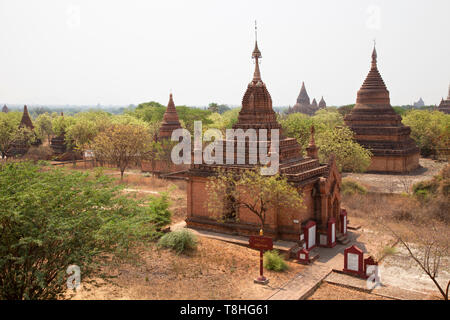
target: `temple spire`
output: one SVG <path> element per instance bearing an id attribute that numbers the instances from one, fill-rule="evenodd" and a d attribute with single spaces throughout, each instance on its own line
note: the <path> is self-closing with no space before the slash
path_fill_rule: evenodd
<path id="1" fill-rule="evenodd" d="M 254 74 L 253 81 L 256 82 L 261 80 L 261 76 L 259 66 L 259 60 L 261 57 L 261 53 L 258 47 L 257 40 L 257 25 L 255 20 L 255 47 L 252 53 L 252 58 L 255 59 L 255 69 Z"/>
<path id="2" fill-rule="evenodd" d="M 376 43 L 374 39 L 374 45 L 372 55 L 372 60 L 371 64 L 372 68 L 377 68 L 377 60 Z"/>

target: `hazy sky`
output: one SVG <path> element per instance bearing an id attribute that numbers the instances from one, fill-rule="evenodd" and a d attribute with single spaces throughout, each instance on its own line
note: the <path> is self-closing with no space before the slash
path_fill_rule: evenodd
<path id="1" fill-rule="evenodd" d="M 369 70 L 373 39 L 376 38 L 379 69 L 390 92 L 392 105 L 408 104 L 422 97 L 427 104 L 438 104 L 442 96 L 447 95 L 450 78 L 450 0 L 416 1 L 397 0 L 383 1 L 342 0 L 316 1 L 251 1 L 179 0 L 175 1 L 101 0 L 44 0 L 36 1 L 0 0 L 0 102 L 30 104 L 127 104 L 155 100 L 166 104 L 171 89 L 176 105 L 206 105 L 212 101 L 230 104 L 239 104 L 253 72 L 251 55 L 254 45 L 254 20 L 258 20 L 258 44 L 262 53 L 261 72 L 275 106 L 294 104 L 303 80 L 311 99 L 318 99 L 323 95 L 328 105 L 341 105 L 355 102 L 356 94 Z"/>

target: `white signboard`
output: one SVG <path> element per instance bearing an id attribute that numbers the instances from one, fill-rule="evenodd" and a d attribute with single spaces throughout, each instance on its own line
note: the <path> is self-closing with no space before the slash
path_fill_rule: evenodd
<path id="1" fill-rule="evenodd" d="M 350 270 L 355 271 L 359 271 L 359 255 L 351 253 L 350 252 L 347 256 L 347 269 Z"/>
<path id="2" fill-rule="evenodd" d="M 335 241 L 335 223 L 332 224 L 331 235 L 331 243 L 334 243 Z"/>
<path id="3" fill-rule="evenodd" d="M 315 241 L 316 229 L 316 225 L 314 225 L 314 226 L 308 229 L 308 248 L 310 248 L 314 246 L 316 242 Z"/>
<path id="4" fill-rule="evenodd" d="M 345 215 L 343 218 L 343 225 L 344 223 L 343 228 L 344 235 L 347 231 L 347 218 Z"/>
<path id="5" fill-rule="evenodd" d="M 302 254 L 299 255 L 300 259 L 304 260 L 305 258 L 305 254 L 300 253 Z"/>

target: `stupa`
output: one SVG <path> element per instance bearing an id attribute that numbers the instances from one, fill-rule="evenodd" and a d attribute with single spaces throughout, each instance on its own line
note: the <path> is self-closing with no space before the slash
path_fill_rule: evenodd
<path id="1" fill-rule="evenodd" d="M 31 131 L 35 136 L 34 142 L 31 145 L 36 146 L 40 144 L 41 144 L 41 140 L 37 138 L 34 132 L 34 126 L 31 119 L 30 115 L 29 115 L 27 106 L 25 104 L 24 108 L 23 113 L 20 124 L 19 123 L 19 128 L 25 128 Z M 18 156 L 22 156 L 28 152 L 30 146 L 29 144 L 24 141 L 17 140 L 12 144 L 12 148 L 8 151 L 8 156 L 11 157 Z"/>
<path id="2" fill-rule="evenodd" d="M 181 126 L 175 106 L 172 93 L 171 93 L 167 107 L 163 117 L 163 121 L 159 130 L 159 139 L 170 139 L 173 131 L 177 129 L 181 128 Z"/>
<path id="3" fill-rule="evenodd" d="M 2 112 L 7 113 L 9 112 L 9 110 L 7 106 L 5 104 L 2 109 Z"/>
<path id="4" fill-rule="evenodd" d="M 156 138 L 161 144 L 162 148 L 167 151 L 163 153 L 162 159 L 143 160 L 141 163 L 141 170 L 144 172 L 152 172 L 159 175 L 174 172 L 185 170 L 189 166 L 181 164 L 179 165 L 174 165 L 170 160 L 165 158 L 170 155 L 171 140 L 172 132 L 177 129 L 182 128 L 178 116 L 173 99 L 172 93 L 170 93 L 169 101 L 166 109 L 164 114 L 162 123 L 159 129 L 159 133 Z"/>
<path id="5" fill-rule="evenodd" d="M 321 109 L 327 108 L 326 107 L 326 103 L 323 97 L 324 96 L 322 96 L 318 106 L 320 110 Z"/>
<path id="6" fill-rule="evenodd" d="M 449 87 L 447 99 L 444 100 L 442 97 L 442 99 L 437 109 L 437 110 L 447 114 L 450 114 L 450 84 Z"/>
<path id="7" fill-rule="evenodd" d="M 287 111 L 289 112 L 287 113 L 293 113 L 297 112 L 305 114 L 312 116 L 319 109 L 317 105 L 317 103 L 315 98 L 311 104 L 310 99 L 306 90 L 304 82 L 302 82 L 302 84 L 300 92 L 295 105 Z"/>
<path id="8" fill-rule="evenodd" d="M 336 243 L 336 234 L 346 222 L 342 222 L 340 204 L 341 177 L 333 156 L 327 164 L 320 164 L 312 132 L 312 139 L 308 149 L 308 156 L 303 156 L 300 146 L 294 138 L 285 137 L 280 130 L 279 149 L 279 164 L 278 173 L 285 177 L 303 194 L 305 207 L 294 209 L 284 209 L 278 212 L 268 211 L 266 215 L 265 235 L 275 238 L 298 241 L 304 248 L 308 250 L 317 245 L 332 246 Z M 220 221 L 208 211 L 207 206 L 209 194 L 206 186 L 209 178 L 215 175 L 218 168 L 225 170 L 230 170 L 238 174 L 241 169 L 255 168 L 256 165 L 248 162 L 250 151 L 247 143 L 244 155 L 238 155 L 240 159 L 245 159 L 245 163 L 238 165 L 236 160 L 233 164 L 206 164 L 203 160 L 202 164 L 193 164 L 184 174 L 188 181 L 187 194 L 187 217 L 186 222 L 188 227 L 233 234 L 246 235 L 256 235 L 259 231 L 259 222 L 255 215 L 248 210 L 243 208 L 235 209 L 231 212 L 223 212 L 227 222 Z M 262 80 L 259 65 L 261 54 L 256 40 L 252 56 L 255 61 L 255 68 L 253 78 L 248 85 L 242 100 L 242 108 L 239 114 L 237 122 L 232 128 L 236 129 L 281 129 L 272 106 L 271 96 L 265 84 Z M 224 160 L 229 149 L 225 147 L 227 141 L 222 140 Z M 236 145 L 236 139 L 229 141 L 234 144 L 233 153 Z M 268 145 L 273 137 L 268 136 Z M 262 141 L 262 137 L 258 135 L 258 142 Z M 258 156 L 258 164 L 262 163 Z M 224 205 L 233 209 L 233 206 Z"/>
<path id="9" fill-rule="evenodd" d="M 395 112 L 390 103 L 389 93 L 377 67 L 377 53 L 374 46 L 372 57 L 371 68 L 361 88 L 357 93 L 356 105 L 348 115 L 344 119 L 346 124 L 352 129 L 355 134 L 355 138 L 359 144 L 371 151 L 373 155 L 368 171 L 372 172 L 395 173 L 402 173 L 411 171 L 419 167 L 419 149 L 410 137 L 410 128 L 402 124 L 402 117 Z"/>

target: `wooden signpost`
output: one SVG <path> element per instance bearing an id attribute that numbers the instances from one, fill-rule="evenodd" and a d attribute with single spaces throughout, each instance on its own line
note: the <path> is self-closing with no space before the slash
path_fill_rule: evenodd
<path id="1" fill-rule="evenodd" d="M 256 249 L 260 251 L 260 276 L 256 279 L 254 281 L 255 283 L 262 284 L 267 284 L 269 281 L 269 279 L 265 278 L 263 274 L 263 252 L 268 250 L 272 250 L 273 248 L 273 243 L 272 238 L 268 237 L 264 237 L 263 234 L 262 229 L 260 232 L 260 236 L 250 236 L 249 240 L 249 244 L 250 248 Z"/>

